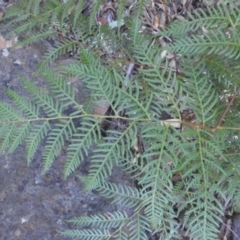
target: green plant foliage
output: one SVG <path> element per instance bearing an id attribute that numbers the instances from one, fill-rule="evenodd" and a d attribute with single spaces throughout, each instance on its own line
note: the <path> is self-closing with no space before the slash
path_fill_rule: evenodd
<path id="1" fill-rule="evenodd" d="M 0 102 L 0 150 L 11 154 L 21 143 L 26 143 L 27 162 L 30 164 L 40 144 L 44 144 L 43 165 L 45 172 L 49 169 L 64 147 L 68 150 L 63 171 L 66 178 L 78 168 L 86 156 L 90 155 L 90 165 L 88 175 L 79 177 L 84 181 L 86 190 L 96 190 L 115 204 L 123 204 L 128 210 L 73 218 L 69 222 L 79 225 L 79 229 L 63 231 L 62 234 L 78 239 L 147 239 L 150 235 L 158 239 L 179 239 L 183 236 L 193 239 L 217 239 L 224 212 L 225 203 L 231 201 L 232 209 L 239 209 L 240 184 L 239 180 L 240 168 L 238 162 L 239 150 L 239 69 L 238 62 L 240 55 L 239 33 L 240 13 L 238 8 L 229 9 L 228 5 L 220 4 L 214 8 L 208 8 L 191 12 L 186 18 L 175 21 L 167 28 L 152 36 L 142 28 L 142 15 L 149 5 L 148 1 L 134 1 L 130 7 L 132 17 L 124 15 L 127 1 L 119 1 L 116 13 L 117 27 L 99 26 L 96 19 L 100 14 L 102 1 L 67 1 L 63 4 L 59 1 L 24 1 L 10 8 L 4 18 L 14 25 L 14 33 L 30 32 L 22 44 L 26 44 L 53 37 L 58 42 L 48 50 L 40 66 L 43 75 L 46 80 L 47 89 L 41 89 L 27 79 L 21 79 L 31 101 L 11 90 L 5 90 L 12 103 Z M 82 105 L 76 101 L 74 85 L 66 83 L 69 75 L 81 80 L 90 92 L 91 104 Z M 59 74 L 47 68 L 54 60 L 72 50 L 76 54 L 69 65 L 59 67 Z M 116 167 L 137 183 L 131 186 L 118 183 L 110 179 Z M 108 105 L 108 110 L 96 114 L 96 108 Z M 128 73 L 132 63 L 133 69 Z M 122 19 L 124 27 L 120 27 Z"/>

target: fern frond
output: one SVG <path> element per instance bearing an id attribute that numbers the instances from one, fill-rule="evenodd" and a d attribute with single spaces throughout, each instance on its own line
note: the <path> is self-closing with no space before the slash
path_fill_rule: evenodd
<path id="1" fill-rule="evenodd" d="M 160 35 L 163 33 L 165 36 L 172 36 L 172 35 L 180 37 L 185 37 L 187 33 L 188 34 L 192 32 L 196 33 L 196 32 L 200 31 L 200 33 L 203 29 L 207 30 L 211 29 L 220 28 L 222 29 L 225 28 L 229 21 L 228 17 L 224 16 L 226 12 L 226 11 L 223 10 L 223 7 L 218 5 L 216 8 L 207 8 L 206 11 L 200 8 L 196 10 L 192 13 L 188 12 L 188 19 L 184 18 L 179 19 L 179 20 L 172 23 L 170 28 L 168 28 L 164 29 L 162 33 L 158 33 Z M 220 11 L 223 14 L 219 14 Z"/>
<path id="2" fill-rule="evenodd" d="M 23 141 L 28 135 L 30 130 L 31 124 L 30 122 L 25 122 L 24 124 L 18 125 L 14 132 L 11 136 L 10 138 L 11 140 L 11 144 L 8 150 L 8 153 L 11 153 L 17 149 L 17 148 Z"/>
<path id="3" fill-rule="evenodd" d="M 56 99 L 61 103 L 62 109 L 66 109 L 71 106 L 73 108 L 77 110 L 71 113 L 71 116 L 79 114 L 81 112 L 86 113 L 83 109 L 82 105 L 79 104 L 75 99 L 75 90 L 72 84 L 67 83 L 67 78 L 60 74 L 58 74 L 49 69 L 46 69 L 43 74 L 50 90 L 54 97 Z"/>
<path id="4" fill-rule="evenodd" d="M 12 153 L 24 140 L 27 136 L 30 130 L 31 123 L 27 121 L 25 122 L 19 120 L 19 122 L 6 123 L 6 122 L 1 123 L 5 129 L 5 131 L 4 132 L 2 128 L 0 139 L 0 151 L 2 151 L 7 148 L 8 148 L 7 154 L 8 153 Z"/>
<path id="5" fill-rule="evenodd" d="M 8 22 L 5 26 L 6 27 L 10 27 L 8 26 L 14 25 L 19 22 L 23 22 L 27 21 L 28 17 L 27 15 L 23 13 L 21 16 L 21 14 L 17 12 L 17 16 L 18 14 L 20 15 L 16 18 L 9 20 L 7 19 L 9 18 L 5 18 L 9 21 Z M 7 35 L 7 36 L 12 34 L 13 32 L 14 34 L 14 30 L 10 31 L 9 31 Z M 16 16 L 16 11 L 13 11 L 12 15 L 15 16 Z M 8 17 L 12 17 L 11 15 Z"/>
<path id="6" fill-rule="evenodd" d="M 232 9 L 230 12 L 226 5 L 222 4 L 212 9 L 208 8 L 206 11 L 201 10 L 195 11 L 191 14 L 189 14 L 189 20 L 184 19 L 172 24 L 171 28 L 163 31 L 158 35 L 171 37 L 173 39 L 173 43 L 168 48 L 169 51 L 176 52 L 183 55 L 188 54 L 195 55 L 204 54 L 208 56 L 212 54 L 216 55 L 221 55 L 221 57 L 227 57 L 231 59 L 238 59 L 240 55 L 239 37 L 236 33 L 239 29 L 239 20 L 240 12 L 238 8 Z M 231 29 L 228 27 L 231 26 Z"/>
<path id="7" fill-rule="evenodd" d="M 96 28 L 95 29 L 96 24 L 95 19 L 99 11 L 100 7 L 102 3 L 102 2 L 98 0 L 99 1 L 94 1 L 96 2 L 92 4 L 91 7 L 91 11 L 89 16 L 88 17 L 88 29 L 90 30 L 88 30 L 91 34 Z"/>
<path id="8" fill-rule="evenodd" d="M 16 33 L 28 32 L 29 39 L 24 40 L 24 44 L 58 36 L 63 40 L 49 49 L 39 70 L 46 79 L 47 88 L 38 88 L 34 83 L 23 79 L 23 84 L 31 97 L 31 103 L 11 90 L 6 90 L 12 104 L 0 103 L 0 150 L 14 151 L 21 143 L 26 143 L 28 164 L 31 162 L 40 144 L 44 141 L 44 171 L 48 170 L 65 145 L 67 154 L 64 170 L 65 178 L 77 169 L 86 156 L 91 155 L 89 175 L 81 178 L 84 182 L 87 190 L 95 189 L 115 203 L 127 206 L 132 214 L 124 212 L 116 212 L 77 218 L 68 221 L 88 229 L 64 231 L 64 235 L 82 239 L 139 239 L 146 240 L 150 235 L 163 240 L 181 238 L 178 219 L 182 222 L 185 233 L 192 239 L 216 239 L 224 211 L 223 202 L 233 201 L 233 207 L 240 208 L 237 199 L 240 195 L 239 184 L 240 167 L 237 161 L 240 154 L 239 113 L 239 95 L 233 91 L 238 90 L 240 68 L 236 62 L 240 56 L 239 32 L 240 28 L 240 10 L 221 3 L 214 8 L 201 9 L 188 14 L 187 19 L 177 20 L 153 37 L 143 33 L 144 22 L 143 15 L 149 12 L 149 1 L 143 0 L 114 2 L 113 11 L 118 23 L 124 19 L 124 28 L 112 29 L 108 25 L 98 26 L 95 18 L 101 16 L 105 2 L 98 0 L 92 2 L 69 0 L 64 3 L 58 0 L 47 1 L 33 0 L 23 0 L 11 8 L 5 16 Z M 90 93 L 91 104 L 98 107 L 105 103 L 109 109 L 97 116 L 96 109 L 89 110 L 77 103 L 74 86 L 68 83 L 67 73 L 82 80 Z M 55 73 L 47 68 L 54 60 L 71 50 L 77 55 L 70 65 L 61 67 L 62 73 Z M 109 182 L 109 177 L 114 177 L 114 167 L 128 174 L 138 185 L 132 187 L 114 182 Z M 129 75 L 126 70 L 129 63 L 135 64 Z M 229 99 L 234 95 L 234 104 L 228 105 Z M 165 47 L 164 39 L 168 39 L 171 43 Z M 184 114 L 189 111 L 191 116 Z"/>
<path id="9" fill-rule="evenodd" d="M 129 227 L 130 234 L 129 235 L 129 239 L 133 240 L 135 239 L 144 240 L 148 239 L 147 233 L 150 232 L 149 219 L 145 217 L 142 213 L 137 213 L 134 217 L 133 216 L 127 224 Z"/>
<path id="10" fill-rule="evenodd" d="M 131 187 L 126 185 L 120 184 L 116 185 L 116 184 L 104 181 L 105 182 L 101 182 L 101 184 L 97 189 L 103 197 L 108 198 L 109 200 L 109 198 L 113 199 L 112 203 L 115 204 L 113 203 L 119 204 L 120 202 L 122 206 L 130 207 L 133 208 L 137 209 L 137 205 L 138 207 L 140 204 L 141 199 L 139 195 L 139 193 L 136 188 Z"/>
<path id="11" fill-rule="evenodd" d="M 216 111 L 215 106 L 219 102 L 219 98 L 218 94 L 214 91 L 214 86 L 211 82 L 208 72 L 205 72 L 205 65 L 202 61 L 197 64 L 190 60 L 186 60 L 185 66 L 183 70 L 185 74 L 186 78 L 185 88 L 189 96 L 188 100 L 188 104 L 193 110 L 198 109 L 196 113 L 196 121 L 201 123 L 206 124 L 212 125 L 211 121 L 215 116 Z"/>
<path id="12" fill-rule="evenodd" d="M 77 133 L 73 134 L 71 141 L 71 143 L 68 148 L 67 156 L 66 161 L 64 168 L 64 174 L 65 178 L 69 176 L 80 164 L 84 159 L 84 157 L 89 154 L 88 153 L 89 149 L 100 140 L 101 136 L 100 125 L 101 119 L 85 118 L 82 119 L 81 127 L 77 128 Z"/>
<path id="13" fill-rule="evenodd" d="M 38 71 L 39 72 L 43 71 L 45 69 L 50 65 L 52 64 L 54 60 L 56 60 L 59 56 L 67 53 L 70 51 L 71 51 L 75 52 L 79 46 L 80 45 L 79 42 L 68 39 L 64 39 L 64 40 L 56 44 L 56 46 L 49 48 L 46 54 L 45 55 L 43 60 L 39 66 Z"/>
<path id="14" fill-rule="evenodd" d="M 224 57 L 233 58 L 236 60 L 240 57 L 240 45 L 238 42 L 234 41 L 230 41 L 229 38 L 225 32 L 225 35 L 222 31 L 218 30 L 214 30 L 214 32 L 201 35 L 194 35 L 188 38 L 184 39 L 185 38 L 177 39 L 176 38 L 174 45 L 170 46 L 168 49 L 172 52 L 177 52 L 184 55 L 185 54 L 189 54 L 189 53 L 198 55 L 203 54 L 209 55 L 214 54 L 218 54 Z"/>
<path id="15" fill-rule="evenodd" d="M 60 31 L 65 32 L 64 29 L 65 28 L 67 19 L 69 16 L 70 11 L 74 8 L 75 8 L 75 2 L 77 1 L 73 0 L 68 0 L 68 1 L 63 3 L 62 6 L 62 10 L 60 11 L 59 12 L 58 18 L 60 23 Z"/>
<path id="16" fill-rule="evenodd" d="M 119 229 L 118 230 L 112 237 L 113 239 L 122 240 L 129 240 L 129 236 L 123 228 Z"/>
<path id="17" fill-rule="evenodd" d="M 121 99 L 120 103 L 118 107 L 119 110 L 125 110 L 127 115 L 132 119 L 136 119 L 145 118 L 151 119 L 151 116 L 150 109 L 153 99 L 153 94 L 148 94 L 148 98 L 145 98 L 141 91 L 140 86 L 136 81 L 134 81 L 128 84 L 127 92 L 125 89 L 119 89 L 119 91 L 122 95 L 119 96 L 119 100 Z"/>
<path id="18" fill-rule="evenodd" d="M 109 212 L 105 213 L 105 215 L 100 214 L 88 216 L 78 217 L 69 220 L 66 222 L 72 223 L 83 226 L 84 227 L 93 227 L 97 225 L 99 227 L 97 228 L 103 229 L 118 228 L 129 219 L 128 214 L 125 212 L 116 211 L 111 213 Z"/>
<path id="19" fill-rule="evenodd" d="M 22 1 L 15 5 L 14 5 L 10 8 L 9 9 L 4 16 L 3 20 L 9 20 L 9 23 L 8 21 L 7 26 L 11 25 L 12 24 L 22 22 L 28 19 L 31 15 L 32 14 L 28 11 L 27 10 L 25 11 L 26 6 L 30 6 L 31 5 L 26 2 L 28 1 Z"/>
<path id="20" fill-rule="evenodd" d="M 35 27 L 39 25 L 39 21 L 40 17 L 39 18 L 40 10 L 40 1 L 38 0 L 33 0 L 29 1 L 23 1 L 19 2 L 10 8 L 7 12 L 4 17 L 4 20 L 8 20 L 8 22 L 4 27 L 8 29 L 10 25 L 15 24 L 15 28 L 7 34 L 17 33 L 19 34 L 33 29 Z M 46 23 L 46 19 L 42 19 L 42 25 L 45 20 Z"/>
<path id="21" fill-rule="evenodd" d="M 169 126 L 165 127 L 159 126 L 160 125 L 152 126 L 147 124 L 142 131 L 142 137 L 147 147 L 146 151 L 142 155 L 142 159 L 148 159 L 148 163 L 145 167 L 143 163 L 142 173 L 144 173 L 143 177 L 139 178 L 139 184 L 143 185 L 141 192 L 143 203 L 145 207 L 145 213 L 152 228 L 155 229 L 161 228 L 163 236 L 170 236 L 167 234 L 171 231 L 172 237 L 177 233 L 173 229 L 172 224 L 177 224 L 174 220 L 175 214 L 172 207 L 174 203 L 174 196 L 172 195 L 173 187 L 171 180 L 174 172 L 174 168 L 177 164 L 178 158 L 178 154 L 180 154 L 179 145 L 181 145 L 177 139 L 180 134 L 176 131 L 170 134 L 171 129 Z M 155 141 L 155 145 L 148 145 L 148 143 Z"/>
<path id="22" fill-rule="evenodd" d="M 43 5 L 40 17 L 45 20 L 47 20 L 48 26 L 52 27 L 50 28 L 58 27 L 56 28 L 62 32 L 64 32 L 65 24 L 65 20 L 67 19 L 68 15 L 68 13 L 74 5 L 74 1 L 72 0 L 66 1 L 68 2 L 63 2 L 55 0 L 50 1 L 46 2 Z"/>
<path id="23" fill-rule="evenodd" d="M 189 150 L 192 154 L 188 156 L 188 161 L 183 162 L 181 167 L 185 170 L 183 174 L 183 177 L 190 175 L 195 172 L 200 168 L 202 169 L 202 174 L 206 173 L 206 171 L 209 171 L 209 175 L 205 177 L 207 177 L 211 178 L 212 172 L 213 171 L 217 171 L 223 173 L 221 174 L 225 174 L 225 172 L 222 167 L 222 164 L 227 160 L 222 153 L 223 149 L 219 148 L 222 147 L 216 141 L 214 135 L 211 134 L 206 131 L 197 130 L 196 132 L 191 131 L 191 135 L 192 139 L 196 139 L 196 144 L 191 144 L 191 149 Z M 216 162 L 212 159 L 216 159 L 217 156 L 221 156 L 221 162 L 220 160 Z M 194 164 L 190 164 L 193 160 Z M 208 178 L 204 181 L 208 182 Z"/>
<path id="24" fill-rule="evenodd" d="M 17 109 L 21 111 L 23 115 L 24 116 L 28 118 L 37 118 L 39 114 L 39 107 L 31 103 L 31 102 L 20 96 L 15 92 L 13 90 L 7 89 L 6 91 L 9 97 L 13 100 L 15 105 L 17 108 Z"/>
<path id="25" fill-rule="evenodd" d="M 20 100 L 20 103 L 16 102 L 21 109 L 20 110 L 20 111 L 17 110 L 9 104 L 1 102 L 0 103 L 0 112 L 1 110 L 0 122 L 2 126 L 1 134 L 0 139 L 0 151 L 2 151 L 7 148 L 9 153 L 14 151 L 22 142 L 26 137 L 29 131 L 30 126 L 30 122 L 26 121 L 26 122 L 23 121 L 24 117 L 22 111 L 26 113 L 31 115 L 32 114 L 31 109 L 32 105 L 24 101 L 21 97 L 14 93 L 10 91 L 8 93 L 13 97 L 15 101 Z"/>
<path id="26" fill-rule="evenodd" d="M 78 28 L 77 23 L 81 21 L 78 21 L 82 16 L 81 12 L 83 11 L 84 7 L 85 6 L 87 2 L 86 0 L 81 0 L 83 1 L 78 1 L 75 5 L 71 12 L 69 17 L 70 21 L 72 24 L 74 28 Z"/>
<path id="27" fill-rule="evenodd" d="M 182 176 L 184 180 L 188 176 L 192 176 L 189 182 L 183 184 L 186 189 L 187 197 L 184 202 L 190 209 L 186 211 L 184 224 L 190 223 L 188 231 L 194 239 L 202 239 L 204 231 L 204 238 L 217 238 L 217 226 L 220 221 L 221 223 L 222 207 L 220 200 L 215 196 L 217 195 L 224 196 L 223 191 L 218 189 L 221 185 L 224 178 L 220 179 L 219 174 L 222 176 L 226 175 L 225 171 L 222 166 L 226 160 L 221 152 L 217 143 L 215 143 L 215 137 L 203 131 L 198 130 L 196 136 L 196 144 L 192 144 L 189 150 L 188 159 L 181 163 Z M 216 157 L 220 155 L 222 159 L 215 161 Z M 193 191 L 198 188 L 197 192 Z"/>
<path id="28" fill-rule="evenodd" d="M 136 45 L 138 45 L 139 41 L 142 38 L 142 34 L 139 33 L 143 31 L 142 30 L 141 28 L 143 23 L 141 16 L 144 12 L 144 10 L 146 11 L 147 6 L 149 3 L 148 1 L 144 0 L 138 0 L 140 1 L 136 1 L 133 6 L 133 12 L 131 13 L 134 17 L 126 19 L 125 24 L 129 30 L 129 36 L 131 40 L 129 43 L 130 45 L 131 43 L 131 47 L 129 47 L 129 51 L 131 48 L 131 52 L 133 52 L 132 49 Z"/>
<path id="29" fill-rule="evenodd" d="M 119 112 L 124 109 L 128 115 L 133 119 L 136 115 L 138 119 L 146 117 L 150 118 L 149 112 L 149 108 L 152 100 L 152 96 L 149 97 L 145 106 L 141 103 L 141 98 L 140 87 L 137 82 L 133 82 L 126 87 L 124 81 L 121 77 L 117 72 L 113 70 L 113 74 L 101 64 L 101 62 L 89 53 L 85 59 L 84 57 L 84 63 L 88 65 L 80 65 L 72 64 L 62 68 L 67 72 L 75 75 L 82 79 L 86 84 L 88 88 L 92 91 L 92 97 L 97 100 L 98 104 L 108 102 L 113 110 L 116 116 Z M 86 50 L 83 55 L 83 57 L 86 56 Z"/>
<path id="30" fill-rule="evenodd" d="M 215 79 L 214 83 L 213 81 L 214 86 L 217 91 L 221 91 L 223 89 L 228 89 L 235 92 L 237 90 L 237 86 L 239 83 L 239 79 L 240 69 L 238 65 L 237 66 L 235 62 L 230 59 L 226 58 L 227 59 L 222 59 L 221 57 L 214 55 L 212 55 L 207 57 L 203 60 L 207 63 L 205 65 L 207 73 L 211 74 L 211 79 Z M 222 84 L 223 86 L 219 85 Z"/>
<path id="31" fill-rule="evenodd" d="M 66 120 L 61 120 L 61 122 L 56 124 L 54 124 L 54 127 L 49 135 L 47 139 L 43 157 L 44 165 L 44 170 L 47 171 L 51 166 L 56 156 L 58 156 L 61 150 L 64 145 L 66 140 L 69 140 L 76 131 L 75 127 L 71 118 Z"/>
<path id="32" fill-rule="evenodd" d="M 138 61 L 142 65 L 146 67 L 139 70 L 140 74 L 139 79 L 140 83 L 145 89 L 148 95 L 150 91 L 154 96 L 154 102 L 160 103 L 157 105 L 158 111 L 154 111 L 153 115 L 159 116 L 159 112 L 165 111 L 169 113 L 169 106 L 172 105 L 171 110 L 172 114 L 180 119 L 180 112 L 185 106 L 186 102 L 183 101 L 183 98 L 178 97 L 183 95 L 181 86 L 177 80 L 174 71 L 169 67 L 169 63 L 161 58 L 161 54 L 162 50 L 150 48 L 151 41 L 145 40 L 140 42 L 140 44 L 136 44 L 134 48 L 136 61 Z M 181 108 L 178 107 L 181 106 Z"/>
<path id="33" fill-rule="evenodd" d="M 10 125 L 5 125 L 8 129 L 8 131 L 2 131 L 2 133 L 0 137 L 0 150 L 1 152 L 8 147 L 11 143 L 11 141 L 14 135 L 16 130 L 17 130 L 17 127 L 14 125 L 8 124 Z"/>
<path id="34" fill-rule="evenodd" d="M 117 90 L 116 86 L 119 86 L 118 78 L 114 78 L 108 69 L 102 65 L 99 59 L 94 56 L 88 51 L 81 50 L 83 61 L 84 59 L 84 64 L 72 64 L 68 66 L 63 67 L 62 69 L 70 74 L 77 76 L 85 82 L 87 87 L 92 91 L 92 97 L 97 100 L 97 104 L 105 102 L 109 104 L 116 115 L 118 115 L 117 105 L 120 100 L 117 94 Z"/>
<path id="35" fill-rule="evenodd" d="M 120 30 L 120 24 L 124 17 L 124 12 L 127 5 L 127 1 L 125 0 L 123 0 L 119 2 L 117 9 L 117 17 L 118 27 Z"/>
<path id="36" fill-rule="evenodd" d="M 42 107 L 49 118 L 50 117 L 57 117 L 61 118 L 62 110 L 62 106 L 58 103 L 60 102 L 56 101 L 50 96 L 45 92 L 40 90 L 31 82 L 26 80 L 27 79 L 22 79 L 23 84 L 26 89 L 32 97 L 38 106 Z"/>
<path id="37" fill-rule="evenodd" d="M 12 106 L 11 105 L 4 102 L 0 102 L 0 109 L 1 113 L 0 117 L 1 123 L 11 123 L 13 121 L 21 121 L 22 117 L 22 113 L 18 111 Z"/>
<path id="38" fill-rule="evenodd" d="M 192 239 L 216 239 L 218 234 L 218 226 L 220 222 L 222 222 L 221 218 L 222 212 L 222 207 L 220 202 L 219 204 L 219 200 L 215 196 L 215 190 L 220 187 L 217 185 L 211 185 L 211 191 L 209 191 L 210 184 L 207 183 L 204 188 L 205 188 L 200 197 L 200 192 L 196 193 L 189 194 L 189 198 L 186 203 L 190 204 L 191 208 L 185 213 L 184 226 L 189 223 L 190 223 L 187 233 L 188 235 L 188 232 Z M 200 200 L 202 197 L 202 201 Z"/>
<path id="39" fill-rule="evenodd" d="M 40 143 L 47 135 L 48 131 L 52 128 L 51 127 L 48 121 L 43 122 L 45 123 L 34 125 L 29 133 L 28 137 L 26 139 L 27 160 L 28 165 L 30 164 L 32 160 L 34 155 L 37 151 Z"/>
<path id="40" fill-rule="evenodd" d="M 46 31 L 42 31 L 34 32 L 33 30 L 31 36 L 28 37 L 23 40 L 19 43 L 18 44 L 17 46 L 21 45 L 19 46 L 30 44 L 41 41 L 42 40 L 55 38 L 56 36 L 56 31 L 54 30 L 50 30 Z"/>
<path id="41" fill-rule="evenodd" d="M 121 157 L 125 155 L 125 152 L 129 151 L 132 145 L 132 141 L 129 135 L 131 134 L 136 136 L 136 125 L 135 127 L 136 122 L 133 120 L 125 130 L 121 132 L 117 131 L 108 131 L 112 135 L 105 138 L 103 142 L 97 144 L 96 149 L 92 158 L 91 159 L 91 165 L 88 176 L 86 179 L 86 189 L 92 189 L 97 187 L 104 181 L 107 176 L 111 175 L 113 164 L 117 162 Z"/>
<path id="42" fill-rule="evenodd" d="M 34 29 L 34 27 L 36 27 L 38 25 L 39 21 L 38 19 L 33 19 L 35 20 L 30 19 L 32 20 L 27 20 L 19 26 L 15 28 L 14 29 L 14 33 L 18 35 L 23 33 L 29 30 L 30 29 Z M 20 20 L 19 18 L 18 20 Z"/>
<path id="43" fill-rule="evenodd" d="M 239 26 L 239 18 L 240 10 L 236 7 L 230 11 L 223 3 L 212 8 L 207 7 L 207 9 L 198 8 L 192 12 L 188 12 L 188 19 L 182 18 L 172 24 L 170 28 L 164 29 L 162 33 L 159 33 L 159 35 L 164 34 L 165 36 L 169 36 L 184 37 L 188 34 L 195 33 L 199 33 L 205 32 L 210 30 L 218 29 L 224 32 L 230 24 L 233 28 Z"/>
<path id="44" fill-rule="evenodd" d="M 86 229 L 84 230 L 67 230 L 63 232 L 62 231 L 62 235 L 72 237 L 83 240 L 94 240 L 98 239 L 100 240 L 104 240 L 110 237 L 111 237 L 111 233 L 107 230 L 92 229 L 90 230 Z"/>

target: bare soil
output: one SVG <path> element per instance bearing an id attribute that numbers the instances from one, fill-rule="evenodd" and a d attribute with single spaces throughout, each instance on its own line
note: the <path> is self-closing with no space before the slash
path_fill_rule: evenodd
<path id="1" fill-rule="evenodd" d="M 64 240 L 70 239 L 59 234 L 58 231 L 74 228 L 64 220 L 66 220 L 73 217 L 94 214 L 102 212 L 116 210 L 106 200 L 100 197 L 97 193 L 89 192 L 83 192 L 83 186 L 80 180 L 76 176 L 72 175 L 65 181 L 63 177 L 63 166 L 66 153 L 63 151 L 50 170 L 46 173 L 43 172 L 42 159 L 43 146 L 40 147 L 33 161 L 28 168 L 27 164 L 25 148 L 21 145 L 14 153 L 9 155 L 5 152 L 0 153 L 0 240 Z M 6 94 L 6 89 L 12 89 L 22 95 L 28 97 L 25 90 L 22 86 L 20 76 L 22 76 L 35 82 L 40 87 L 44 85 L 43 79 L 33 76 L 37 68 L 36 64 L 39 63 L 45 49 L 41 43 L 15 49 L 13 48 L 8 49 L 9 55 L 5 56 L 4 49 L 0 49 L 0 100 L 10 102 Z M 85 93 L 81 89 L 81 81 L 78 86 L 79 96 L 79 100 L 84 102 Z M 86 158 L 86 164 L 81 166 L 77 173 L 85 173 L 88 163 Z M 0 24 L 0 36 L 3 35 Z"/>

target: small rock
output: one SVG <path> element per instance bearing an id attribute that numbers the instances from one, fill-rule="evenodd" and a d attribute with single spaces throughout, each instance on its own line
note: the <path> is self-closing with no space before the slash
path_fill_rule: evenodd
<path id="1" fill-rule="evenodd" d="M 56 224 L 61 226 L 63 223 L 62 219 L 58 219 L 56 223 L 58 223 Z"/>
<path id="2" fill-rule="evenodd" d="M 2 50 L 2 54 L 3 56 L 8 57 L 9 55 L 9 53 L 8 48 L 7 50 L 6 48 Z"/>
<path id="3" fill-rule="evenodd" d="M 16 65 L 21 65 L 23 63 L 21 61 L 17 59 L 17 61 L 16 59 L 13 63 Z"/>

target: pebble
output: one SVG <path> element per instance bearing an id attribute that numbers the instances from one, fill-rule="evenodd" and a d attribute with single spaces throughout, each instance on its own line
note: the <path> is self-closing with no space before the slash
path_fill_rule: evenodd
<path id="1" fill-rule="evenodd" d="M 6 48 L 2 50 L 2 54 L 3 56 L 8 57 L 9 55 L 9 53 L 8 48 L 7 50 Z"/>

